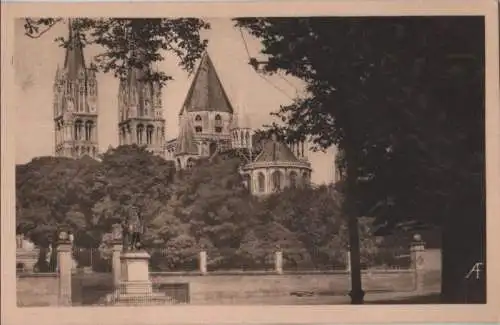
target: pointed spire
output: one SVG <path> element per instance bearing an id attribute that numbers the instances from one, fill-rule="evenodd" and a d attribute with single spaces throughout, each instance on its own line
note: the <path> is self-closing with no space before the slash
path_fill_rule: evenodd
<path id="1" fill-rule="evenodd" d="M 82 68 L 85 72 L 85 64 L 83 52 L 83 47 L 80 38 L 78 34 L 74 29 L 72 19 L 68 19 L 68 26 L 69 30 L 68 39 L 68 46 L 66 49 L 64 64 L 64 68 L 68 71 L 68 77 L 73 80 L 78 78 L 78 73 Z"/>
<path id="2" fill-rule="evenodd" d="M 233 113 L 233 108 L 216 71 L 215 67 L 207 51 L 205 51 L 201 59 L 190 87 L 179 115 L 183 115 L 184 111 L 190 112 L 203 111 L 215 111 L 220 112 Z"/>
<path id="3" fill-rule="evenodd" d="M 232 129 L 251 129 L 251 126 L 249 117 L 247 113 L 246 112 L 246 107 L 244 99 L 240 92 L 237 90 L 235 90 L 236 94 L 237 102 L 236 111 L 233 116 Z"/>

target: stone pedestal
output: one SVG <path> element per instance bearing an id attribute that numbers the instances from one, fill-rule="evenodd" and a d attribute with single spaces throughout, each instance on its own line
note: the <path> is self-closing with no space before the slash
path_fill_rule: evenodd
<path id="1" fill-rule="evenodd" d="M 127 306 L 134 305 L 169 304 L 175 303 L 172 298 L 160 292 L 153 292 L 153 286 L 149 276 L 149 263 L 150 255 L 144 251 L 133 251 L 131 252 L 123 252 L 119 254 L 119 265 L 113 264 L 113 268 L 120 268 L 114 273 L 114 277 L 119 276 L 121 280 L 116 285 L 116 289 L 114 293 L 106 296 L 106 304 Z M 118 246 L 114 252 L 118 255 Z M 114 254 L 114 259 L 118 256 Z"/>
<path id="2" fill-rule="evenodd" d="M 125 252 L 120 255 L 121 269 L 121 278 L 122 280 L 119 287 L 119 291 L 120 295 L 131 295 L 146 296 L 152 294 L 152 284 L 149 278 L 149 261 L 150 257 L 148 253 L 144 251 L 136 251 L 132 252 Z"/>

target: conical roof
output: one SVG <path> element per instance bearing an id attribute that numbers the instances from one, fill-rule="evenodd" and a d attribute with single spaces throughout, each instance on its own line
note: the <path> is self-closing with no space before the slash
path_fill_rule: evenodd
<path id="1" fill-rule="evenodd" d="M 208 111 L 215 111 L 220 112 L 233 113 L 233 108 L 216 71 L 215 67 L 207 52 L 205 52 L 202 57 L 182 107 L 180 113 L 181 116 L 185 112 Z"/>
<path id="2" fill-rule="evenodd" d="M 255 162 L 297 162 L 299 161 L 293 153 L 288 146 L 280 142 L 274 137 L 270 140 L 267 140 L 264 144 L 261 153 L 256 157 Z"/>

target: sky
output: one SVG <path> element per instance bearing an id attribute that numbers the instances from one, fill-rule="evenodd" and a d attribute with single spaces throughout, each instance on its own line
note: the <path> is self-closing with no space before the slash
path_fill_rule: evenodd
<path id="1" fill-rule="evenodd" d="M 26 163 L 39 156 L 54 155 L 53 97 L 52 88 L 57 66 L 63 66 L 64 50 L 53 40 L 60 36 L 67 37 L 68 29 L 66 23 L 60 23 L 39 38 L 32 39 L 24 35 L 23 19 L 16 21 L 14 58 L 16 95 L 16 159 L 17 164 Z M 211 29 L 203 32 L 202 36 L 208 39 L 208 52 L 214 64 L 223 85 L 236 111 L 248 114 L 252 128 L 259 128 L 264 124 L 269 124 L 273 118 L 269 114 L 278 110 L 281 105 L 289 104 L 297 93 L 301 92 L 303 88 L 301 81 L 283 74 L 262 78 L 248 63 L 248 57 L 240 30 L 234 27 L 232 21 L 227 18 L 204 19 L 211 24 Z M 98 139 L 101 152 L 118 145 L 118 80 L 111 74 L 98 73 Z M 174 78 L 163 90 L 163 106 L 166 123 L 166 139 L 176 138 L 178 131 L 178 114 L 193 77 L 179 67 L 177 59 L 169 53 L 164 52 L 165 60 L 159 63 L 158 68 Z M 334 180 L 333 155 L 333 148 L 326 152 L 310 152 L 309 156 L 313 170 L 312 181 L 317 184 L 328 183 Z M 261 47 L 260 42 L 243 31 L 250 55 L 258 57 Z M 87 65 L 100 50 L 96 45 L 83 49 Z"/>

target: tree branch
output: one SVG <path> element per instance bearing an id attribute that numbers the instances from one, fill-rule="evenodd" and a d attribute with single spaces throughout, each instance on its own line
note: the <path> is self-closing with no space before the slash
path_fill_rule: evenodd
<path id="1" fill-rule="evenodd" d="M 37 39 L 39 38 L 47 32 L 54 26 L 59 22 L 62 21 L 62 18 L 55 19 L 48 21 L 44 19 L 41 19 L 37 21 L 33 21 L 32 19 L 26 17 L 25 22 L 25 28 L 26 30 L 25 35 L 33 39 Z M 43 24 L 47 26 L 45 29 L 40 32 L 39 33 L 39 28 L 40 27 L 36 26 L 40 24 Z M 34 34 L 37 33 L 39 34 Z"/>

